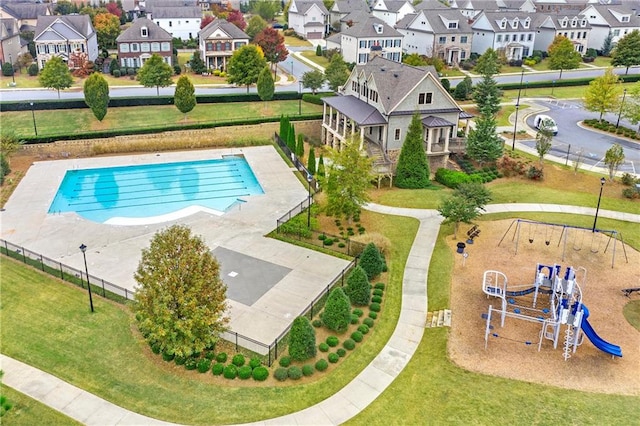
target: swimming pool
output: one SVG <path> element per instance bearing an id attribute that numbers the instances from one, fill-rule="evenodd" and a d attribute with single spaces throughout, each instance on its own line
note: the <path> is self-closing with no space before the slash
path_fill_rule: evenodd
<path id="1" fill-rule="evenodd" d="M 177 212 L 183 212 L 182 216 L 202 209 L 220 215 L 235 203 L 247 201 L 242 198 L 264 193 L 251 168 L 242 156 L 226 156 L 221 159 L 89 169 L 67 170 L 50 207 L 48 213 L 74 212 L 89 220 L 102 223 L 127 223 L 127 218 L 161 218 L 155 222 L 171 219 Z M 145 223 L 135 220 L 131 223 Z"/>

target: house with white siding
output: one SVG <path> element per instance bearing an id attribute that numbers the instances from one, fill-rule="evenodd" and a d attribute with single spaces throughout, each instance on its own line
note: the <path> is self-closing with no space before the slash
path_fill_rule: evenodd
<path id="1" fill-rule="evenodd" d="M 37 55 L 36 59 L 39 69 L 43 68 L 48 60 L 57 55 L 72 68 L 76 67 L 70 60 L 73 53 L 85 53 L 88 61 L 95 61 L 98 56 L 97 34 L 92 26 L 91 19 L 88 15 L 53 15 L 49 16 L 39 16 L 34 37 L 34 42 Z"/>
<path id="2" fill-rule="evenodd" d="M 537 28 L 533 24 L 534 14 L 522 12 L 481 12 L 471 25 L 473 31 L 472 46 L 472 52 L 482 54 L 489 48 L 496 50 L 499 54 L 503 54 L 508 61 L 520 60 L 531 55 L 534 49 Z"/>
<path id="3" fill-rule="evenodd" d="M 602 49 L 603 43 L 609 33 L 613 35 L 612 43 L 615 44 L 623 37 L 634 30 L 640 30 L 640 18 L 635 11 L 623 3 L 619 5 L 589 5 L 579 13 L 585 16 L 591 27 L 591 31 L 587 47 L 598 50 Z"/>
<path id="4" fill-rule="evenodd" d="M 400 62 L 402 58 L 403 44 L 403 35 L 398 31 L 381 20 L 371 16 L 365 20 L 327 39 L 327 49 L 336 48 L 340 51 L 345 61 L 354 63 L 360 65 L 367 63 L 372 56 L 381 56 L 392 61 Z"/>
<path id="5" fill-rule="evenodd" d="M 415 9 L 411 2 L 407 0 L 376 0 L 372 8 L 372 15 L 382 20 L 388 25 L 392 27 L 405 16 L 411 13 L 415 13 Z"/>
<path id="6" fill-rule="evenodd" d="M 330 24 L 330 14 L 322 1 L 318 0 L 305 1 L 303 0 L 292 0 L 288 12 L 288 24 L 289 28 L 294 30 L 298 35 L 306 39 L 322 39 L 328 32 Z"/>

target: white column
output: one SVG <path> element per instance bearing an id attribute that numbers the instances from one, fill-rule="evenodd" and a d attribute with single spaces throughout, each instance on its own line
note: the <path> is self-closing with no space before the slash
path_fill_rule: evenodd
<path id="1" fill-rule="evenodd" d="M 427 153 L 431 153 L 432 143 L 432 128 L 428 128 L 427 131 Z"/>
<path id="2" fill-rule="evenodd" d="M 360 129 L 360 143 L 359 150 L 361 150 L 363 149 L 364 133 L 364 129 L 362 126 Z"/>
<path id="3" fill-rule="evenodd" d="M 333 112 L 333 109 L 330 105 L 329 110 L 329 120 L 328 125 L 330 129 L 332 125 Z"/>
<path id="4" fill-rule="evenodd" d="M 326 103 L 323 103 L 323 122 L 322 120 L 323 125 L 326 124 L 326 114 L 327 112 Z"/>
<path id="5" fill-rule="evenodd" d="M 445 136 L 445 142 L 444 151 L 447 152 L 449 151 L 449 147 L 450 135 L 451 130 L 448 127 Z"/>

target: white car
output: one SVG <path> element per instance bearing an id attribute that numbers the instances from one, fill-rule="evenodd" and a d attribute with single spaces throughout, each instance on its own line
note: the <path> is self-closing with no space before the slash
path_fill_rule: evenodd
<path id="1" fill-rule="evenodd" d="M 558 128 L 556 123 L 552 118 L 548 116 L 543 114 L 538 114 L 534 119 L 534 127 L 539 130 L 546 130 L 551 131 L 554 136 L 558 134 Z"/>

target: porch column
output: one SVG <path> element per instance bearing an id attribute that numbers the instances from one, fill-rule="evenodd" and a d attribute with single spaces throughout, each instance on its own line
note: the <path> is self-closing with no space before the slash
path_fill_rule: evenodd
<path id="1" fill-rule="evenodd" d="M 322 124 L 325 125 L 326 123 L 326 114 L 327 112 L 326 103 L 323 103 L 323 119 Z"/>
<path id="2" fill-rule="evenodd" d="M 329 118 L 328 125 L 330 129 L 332 127 L 333 109 L 330 105 L 329 110 Z"/>
<path id="3" fill-rule="evenodd" d="M 343 113 L 343 121 L 342 136 L 343 140 L 346 139 L 346 134 L 347 122 L 347 118 Z"/>
<path id="4" fill-rule="evenodd" d="M 428 128 L 427 131 L 427 153 L 431 153 L 432 152 L 431 147 L 432 149 L 432 139 L 433 133 L 431 128 Z"/>
<path id="5" fill-rule="evenodd" d="M 387 146 L 388 146 L 387 142 L 388 132 L 388 125 L 383 125 L 383 132 L 381 144 L 384 149 L 385 153 L 389 153 L 387 151 Z"/>
<path id="6" fill-rule="evenodd" d="M 466 119 L 465 132 L 465 137 L 468 137 L 470 129 L 470 119 L 468 118 Z"/>
<path id="7" fill-rule="evenodd" d="M 360 143 L 359 150 L 363 150 L 364 132 L 364 127 L 360 127 Z"/>
<path id="8" fill-rule="evenodd" d="M 449 127 L 445 135 L 445 141 L 444 152 L 448 152 L 449 150 L 449 145 L 451 129 Z"/>

